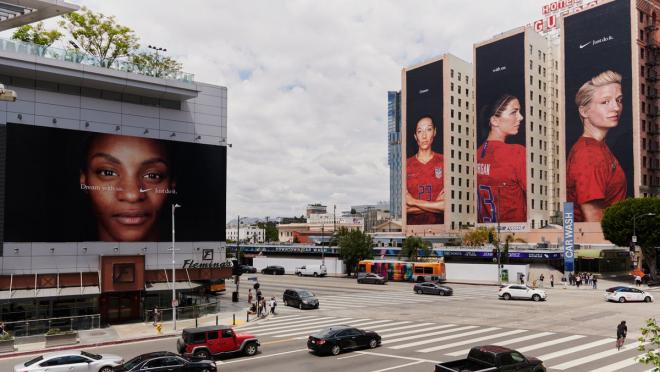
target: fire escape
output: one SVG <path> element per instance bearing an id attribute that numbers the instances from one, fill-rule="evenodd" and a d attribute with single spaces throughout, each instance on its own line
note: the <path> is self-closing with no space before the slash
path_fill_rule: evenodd
<path id="1" fill-rule="evenodd" d="M 660 44 L 657 33 L 658 27 L 654 16 L 649 25 L 645 27 L 646 39 L 646 50 L 647 58 L 645 63 L 647 71 L 646 80 L 647 89 L 644 93 L 651 108 L 646 111 L 647 122 L 646 131 L 646 146 L 642 151 L 642 156 L 646 155 L 647 159 L 646 168 L 648 176 L 648 190 L 650 195 L 656 195 L 660 194 L 660 184 L 659 180 L 660 172 L 660 132 L 659 127 L 660 119 L 658 82 L 660 78 L 658 75 L 657 67 L 660 60 Z"/>

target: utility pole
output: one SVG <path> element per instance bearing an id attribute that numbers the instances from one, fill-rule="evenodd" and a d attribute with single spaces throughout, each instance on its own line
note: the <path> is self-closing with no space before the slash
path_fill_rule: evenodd
<path id="1" fill-rule="evenodd" d="M 172 308 L 173 329 L 176 330 L 176 314 L 178 303 L 176 296 L 176 283 L 175 272 L 176 274 L 175 265 L 175 209 L 181 206 L 178 204 L 172 204 L 171 208 L 172 228 L 172 249 L 171 247 L 172 255 L 172 304 L 171 302 Z"/>
<path id="2" fill-rule="evenodd" d="M 322 262 L 323 266 L 325 264 L 324 255 L 325 250 L 324 241 L 324 222 L 322 219 L 322 237 L 321 241 L 322 251 Z"/>

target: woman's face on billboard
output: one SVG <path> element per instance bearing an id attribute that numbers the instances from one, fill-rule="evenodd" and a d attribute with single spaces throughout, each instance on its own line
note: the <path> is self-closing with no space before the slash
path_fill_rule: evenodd
<path id="1" fill-rule="evenodd" d="M 97 219 L 99 237 L 100 241 L 158 241 L 158 215 L 167 198 L 167 190 L 175 187 L 171 177 L 169 160 L 165 147 L 157 141 L 152 139 L 112 135 L 102 135 L 93 139 L 86 155 L 86 169 L 81 171 L 80 180 L 81 185 L 85 185 L 91 199 L 93 209 Z"/>
<path id="2" fill-rule="evenodd" d="M 520 125 L 523 119 L 523 117 L 520 112 L 521 107 L 520 106 L 519 100 L 514 98 L 508 102 L 500 116 L 493 116 L 491 119 L 493 124 L 500 129 L 501 132 L 506 136 L 510 136 L 515 135 L 518 133 Z"/>
<path id="3" fill-rule="evenodd" d="M 431 148 L 436 132 L 432 120 L 428 117 L 424 117 L 418 121 L 416 125 L 416 129 L 414 137 L 417 143 L 420 150 L 427 150 Z"/>
<path id="4" fill-rule="evenodd" d="M 609 129 L 617 126 L 623 110 L 621 85 L 617 83 L 612 83 L 596 88 L 590 102 L 586 105 L 579 108 L 580 114 L 583 118 L 585 125 L 588 124 L 598 128 Z"/>

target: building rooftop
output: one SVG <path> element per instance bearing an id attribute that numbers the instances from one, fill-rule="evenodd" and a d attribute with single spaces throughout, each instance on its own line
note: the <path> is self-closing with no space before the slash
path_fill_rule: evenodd
<path id="1" fill-rule="evenodd" d="M 0 31 L 22 26 L 23 25 L 62 15 L 80 9 L 77 5 L 65 2 L 61 0 L 2 0 L 0 3 Z"/>

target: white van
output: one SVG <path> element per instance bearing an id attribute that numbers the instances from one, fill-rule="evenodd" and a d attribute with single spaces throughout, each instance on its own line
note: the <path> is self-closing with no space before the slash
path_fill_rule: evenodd
<path id="1" fill-rule="evenodd" d="M 327 275 L 327 267 L 323 264 L 318 265 L 313 264 L 311 265 L 307 265 L 295 268 L 295 274 L 299 276 L 307 275 L 311 275 L 316 277 L 319 276 L 323 276 Z"/>

